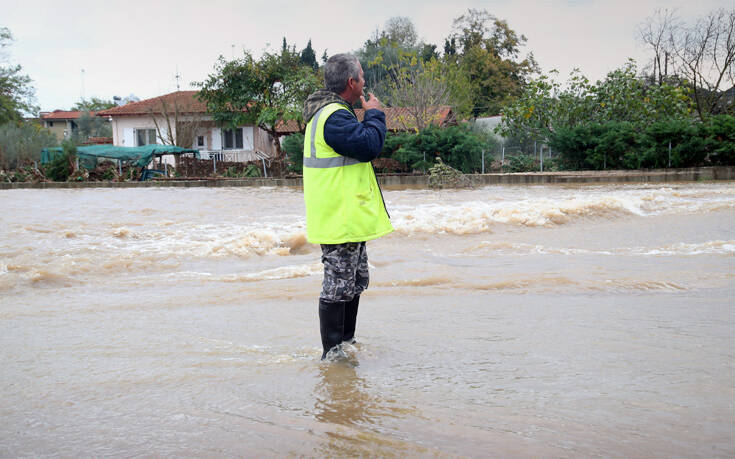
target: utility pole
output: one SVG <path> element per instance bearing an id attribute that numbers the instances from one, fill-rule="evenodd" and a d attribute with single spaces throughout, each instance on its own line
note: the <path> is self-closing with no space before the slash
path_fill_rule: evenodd
<path id="1" fill-rule="evenodd" d="M 83 67 L 81 70 L 81 99 L 84 100 L 85 96 L 85 89 L 84 84 L 85 70 Z"/>

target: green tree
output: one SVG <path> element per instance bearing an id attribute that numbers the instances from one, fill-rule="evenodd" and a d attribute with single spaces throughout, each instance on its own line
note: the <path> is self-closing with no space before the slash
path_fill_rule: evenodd
<path id="1" fill-rule="evenodd" d="M 405 49 L 410 49 L 415 48 L 418 43 L 418 35 L 414 25 L 410 18 L 406 17 L 399 16 L 395 17 L 391 17 L 386 21 L 384 33 L 390 42 L 395 43 Z"/>
<path id="2" fill-rule="evenodd" d="M 84 111 L 78 119 L 77 122 L 78 128 L 74 135 L 78 137 L 78 140 L 85 141 L 89 139 L 89 137 L 112 137 L 112 130 L 110 124 L 110 122 L 103 118 L 98 116 L 92 116 L 89 111 Z"/>
<path id="3" fill-rule="evenodd" d="M 520 58 L 520 50 L 527 40 L 525 36 L 520 35 L 511 28 L 506 21 L 499 19 L 484 10 L 469 9 L 467 13 L 454 20 L 452 34 L 445 43 L 445 55 L 453 55 L 473 84 L 474 102 L 473 112 L 475 116 L 484 115 L 495 115 L 500 113 L 502 107 L 521 94 L 526 82 L 533 74 L 538 72 L 538 66 L 531 52 L 524 58 Z"/>
<path id="4" fill-rule="evenodd" d="M 646 125 L 661 120 L 676 119 L 688 117 L 691 100 L 688 95 L 686 88 L 676 87 L 666 83 L 659 85 L 648 84 L 645 79 L 637 75 L 637 67 L 635 61 L 631 59 L 623 66 L 609 73 L 605 79 L 591 88 L 591 92 L 595 102 L 594 109 L 596 120 L 601 122 L 610 121 L 626 121 Z"/>
<path id="5" fill-rule="evenodd" d="M 316 71 L 319 67 L 317 62 L 315 53 L 312 47 L 311 39 L 309 39 L 307 46 L 301 51 L 300 56 L 300 60 L 301 64 L 312 68 Z"/>
<path id="6" fill-rule="evenodd" d="M 503 116 L 497 131 L 506 137 L 513 137 L 520 140 L 545 141 L 551 133 L 561 127 L 572 127 L 582 122 L 587 121 L 594 108 L 595 103 L 591 85 L 587 79 L 576 70 L 571 73 L 566 87 L 562 86 L 556 78 L 559 73 L 554 70 L 547 75 L 543 75 L 530 81 L 516 100 L 503 108 Z"/>
<path id="7" fill-rule="evenodd" d="M 100 98 L 94 97 L 89 98 L 91 99 L 85 99 L 83 98 L 79 101 L 75 103 L 71 110 L 76 111 L 84 111 L 88 112 L 93 111 L 99 111 L 104 110 L 115 107 L 117 105 L 111 100 L 105 100 Z"/>
<path id="8" fill-rule="evenodd" d="M 553 71 L 529 82 L 518 99 L 504 107 L 502 121 L 497 131 L 505 136 L 523 137 L 546 142 L 552 133 L 562 128 L 568 129 L 590 122 L 629 122 L 642 128 L 655 122 L 672 119 L 685 119 L 690 117 L 690 100 L 686 89 L 667 84 L 651 84 L 637 74 L 635 62 L 631 60 L 623 66 L 609 73 L 605 79 L 593 84 L 576 70 L 572 72 L 565 86 L 556 81 L 557 72 Z"/>
<path id="9" fill-rule="evenodd" d="M 36 124 L 25 122 L 16 123 L 14 122 L 9 122 L 4 124 L 0 125 L 0 169 L 7 170 L 14 169 L 40 161 L 40 153 L 43 148 L 57 146 L 58 142 L 55 136 L 47 130 L 40 127 Z"/>
<path id="10" fill-rule="evenodd" d="M 735 165 L 735 116 L 727 115 L 717 115 L 708 119 L 705 128 L 705 143 L 709 153 L 709 159 L 713 164 L 720 165 Z"/>
<path id="11" fill-rule="evenodd" d="M 295 133 L 286 137 L 283 142 L 283 148 L 289 159 L 288 170 L 297 173 L 302 173 L 303 167 L 303 163 L 304 133 Z"/>
<path id="12" fill-rule="evenodd" d="M 404 107 L 408 115 L 399 119 L 405 129 L 411 129 L 422 131 L 437 121 L 442 106 L 451 106 L 456 116 L 463 117 L 469 115 L 472 107 L 472 95 L 470 81 L 455 63 L 433 57 L 425 62 L 414 53 L 403 53 L 400 58 L 400 62 L 396 65 L 386 69 L 389 76 L 386 93 L 385 102 L 393 106 Z"/>
<path id="13" fill-rule="evenodd" d="M 427 62 L 433 59 L 439 59 L 440 56 L 437 50 L 437 46 L 433 44 L 423 43 L 419 51 L 419 56 L 423 62 Z"/>
<path id="14" fill-rule="evenodd" d="M 450 37 L 445 39 L 444 48 L 444 55 L 447 56 L 456 56 L 457 52 L 456 38 L 454 37 Z"/>
<path id="15" fill-rule="evenodd" d="M 249 52 L 245 52 L 242 58 L 236 60 L 228 61 L 221 56 L 215 65 L 214 71 L 205 81 L 200 83 L 199 98 L 205 102 L 209 111 L 215 120 L 225 126 L 236 127 L 245 124 L 254 124 L 269 134 L 276 148 L 277 160 L 285 163 L 278 136 L 277 128 L 281 122 L 294 120 L 303 128 L 302 107 L 306 97 L 322 85 L 312 68 L 301 65 L 299 54 L 292 48 L 283 50 L 278 54 L 266 52 L 259 60 L 255 60 Z"/>
<path id="16" fill-rule="evenodd" d="M 356 55 L 359 59 L 364 72 L 365 86 L 366 90 L 373 92 L 381 99 L 385 98 L 387 94 L 387 83 L 389 80 L 389 68 L 399 68 L 405 60 L 405 55 L 411 55 L 412 50 L 403 48 L 398 44 L 389 40 L 386 34 L 376 30 L 372 37 L 367 40 L 361 49 L 356 52 Z"/>
<path id="17" fill-rule="evenodd" d="M 437 56 L 435 45 L 419 42 L 416 30 L 410 19 L 406 17 L 392 17 L 386 21 L 383 30 L 377 29 L 356 54 L 361 63 L 365 76 L 366 88 L 374 93 L 381 99 L 388 97 L 389 89 L 389 82 L 393 80 L 397 70 L 403 67 L 411 66 L 411 58 L 418 57 L 425 61 Z"/>
<path id="18" fill-rule="evenodd" d="M 37 113 L 39 109 L 35 104 L 35 90 L 31 85 L 32 81 L 30 77 L 21 73 L 23 68 L 19 65 L 6 65 L 4 61 L 0 67 L 0 124 L 10 121 L 20 122 L 25 115 L 29 115 Z M 0 30 L 0 53 L 12 43 L 13 39 L 11 32 L 8 28 L 2 27 Z"/>

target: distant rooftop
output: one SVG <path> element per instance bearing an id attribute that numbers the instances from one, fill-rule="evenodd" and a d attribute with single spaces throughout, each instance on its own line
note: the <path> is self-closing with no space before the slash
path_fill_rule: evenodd
<path id="1" fill-rule="evenodd" d="M 52 112 L 41 112 L 40 117 L 43 120 L 72 120 L 80 118 L 84 111 L 73 111 L 55 110 Z M 98 112 L 91 111 L 90 114 L 91 116 L 95 116 Z"/>
<path id="2" fill-rule="evenodd" d="M 187 91 L 179 91 L 152 98 L 130 103 L 98 112 L 98 116 L 136 116 L 149 115 L 153 113 L 161 113 L 165 110 L 171 112 L 176 105 L 180 114 L 203 114 L 207 113 L 206 104 L 196 97 L 198 91 L 190 90 Z M 408 107 L 385 107 L 383 110 L 386 115 L 386 121 L 387 129 L 391 131 L 405 130 L 404 123 L 410 123 L 411 119 Z M 441 106 L 438 111 L 436 124 L 443 125 L 451 124 L 456 122 L 450 106 Z M 299 132 L 299 125 L 294 121 L 289 121 L 278 126 L 278 132 L 284 134 Z M 364 109 L 356 109 L 355 113 L 360 121 L 364 118 Z"/>
<path id="3" fill-rule="evenodd" d="M 102 116 L 132 116 L 147 115 L 151 113 L 162 113 L 166 108 L 166 111 L 173 111 L 174 107 L 178 107 L 180 113 L 187 114 L 206 113 L 206 104 L 198 100 L 195 96 L 199 91 L 190 90 L 188 91 L 179 91 L 152 98 L 130 103 L 98 112 Z"/>

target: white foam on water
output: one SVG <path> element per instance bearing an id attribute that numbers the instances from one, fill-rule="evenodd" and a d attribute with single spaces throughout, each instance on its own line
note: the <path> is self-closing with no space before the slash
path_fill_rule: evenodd
<path id="1" fill-rule="evenodd" d="M 735 209 L 735 188 L 710 186 L 691 189 L 678 186 L 657 186 L 647 185 L 635 187 L 628 186 L 614 187 L 589 187 L 573 193 L 566 189 L 546 187 L 536 189 L 487 187 L 480 190 L 457 192 L 453 195 L 420 193 L 419 195 L 402 197 L 389 206 L 394 226 L 398 232 L 403 234 L 424 233 L 474 234 L 492 231 L 492 227 L 499 224 L 531 227 L 563 225 L 587 219 L 614 219 L 630 216 L 645 217 L 659 215 L 705 212 L 718 210 Z M 477 200 L 479 194 L 483 194 L 483 200 Z M 462 196 L 466 196 L 468 200 L 462 201 Z"/>
<path id="2" fill-rule="evenodd" d="M 532 254 L 545 255 L 585 255 L 589 254 L 600 255 L 615 255 L 617 250 L 595 250 L 575 248 L 549 247 L 537 244 L 498 242 L 484 241 L 479 244 L 463 251 L 464 256 L 487 256 L 486 252 L 490 251 L 497 254 L 524 254 L 528 255 Z M 484 249 L 484 254 L 475 252 Z"/>
<path id="3" fill-rule="evenodd" d="M 261 271 L 253 273 L 238 274 L 214 277 L 213 280 L 228 282 L 272 280 L 288 279 L 312 276 L 322 272 L 322 267 L 321 263 L 313 263 L 315 264 L 285 266 Z"/>
<path id="4" fill-rule="evenodd" d="M 630 214 L 642 216 L 646 214 L 643 203 L 640 199 L 625 197 L 601 197 L 581 197 L 557 201 L 547 198 L 509 202 L 485 202 L 475 201 L 454 205 L 427 204 L 411 208 L 407 207 L 397 208 L 393 215 L 393 224 L 398 232 L 407 234 L 416 233 L 435 233 L 472 234 L 490 231 L 493 225 L 502 224 L 530 227 L 560 225 L 584 218 L 612 218 Z"/>
<path id="5" fill-rule="evenodd" d="M 624 278 L 602 279 L 596 277 L 585 279 L 573 279 L 561 276 L 536 276 L 534 277 L 512 277 L 505 279 L 498 279 L 482 283 L 476 283 L 458 284 L 457 287 L 472 290 L 517 293 L 542 292 L 624 292 L 647 291 L 685 291 L 691 288 L 681 283 L 651 279 L 634 279 Z"/>
<path id="6" fill-rule="evenodd" d="M 176 224 L 157 225 L 153 227 L 130 229 L 126 226 L 112 228 L 109 233 L 90 240 L 79 241 L 78 250 L 103 249 L 111 252 L 114 258 L 144 256 L 153 258 L 182 257 L 212 258 L 237 257 L 241 258 L 260 257 L 268 255 L 286 256 L 306 252 L 311 245 L 307 243 L 303 224 L 280 225 L 276 223 L 258 222 L 244 226 L 230 223 L 219 225 L 203 224 L 191 225 L 185 222 Z"/>
<path id="7" fill-rule="evenodd" d="M 575 248 L 553 247 L 532 244 L 484 241 L 479 244 L 464 251 L 462 256 L 487 256 L 488 251 L 498 254 L 543 255 L 598 255 L 609 256 L 618 255 L 641 256 L 675 256 L 718 255 L 728 255 L 735 254 L 735 241 L 727 241 L 717 240 L 698 243 L 679 243 L 657 247 L 624 247 L 605 250 L 598 250 Z"/>
<path id="8" fill-rule="evenodd" d="M 719 240 L 715 241 L 710 241 L 702 243 L 680 243 L 654 248 L 639 248 L 631 249 L 631 253 L 637 255 L 662 256 L 694 255 L 713 254 L 728 255 L 735 254 L 735 241 L 726 241 Z"/>

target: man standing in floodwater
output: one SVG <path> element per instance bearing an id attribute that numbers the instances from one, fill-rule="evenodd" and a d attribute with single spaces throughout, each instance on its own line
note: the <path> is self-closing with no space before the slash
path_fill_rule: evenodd
<path id="1" fill-rule="evenodd" d="M 367 100 L 363 97 L 364 73 L 359 61 L 354 55 L 338 54 L 329 58 L 325 66 L 325 89 L 318 90 L 307 98 L 303 112 L 304 119 L 307 123 L 304 142 L 303 183 L 306 208 L 307 241 L 321 245 L 324 276 L 319 302 L 320 331 L 323 348 L 322 359 L 342 354 L 341 342 L 353 342 L 360 294 L 368 287 L 369 278 L 366 242 L 394 231 L 371 163 L 381 152 L 386 133 L 385 115 L 380 102 L 371 92 Z M 365 111 L 364 120 L 359 122 L 351 105 L 360 100 Z"/>

